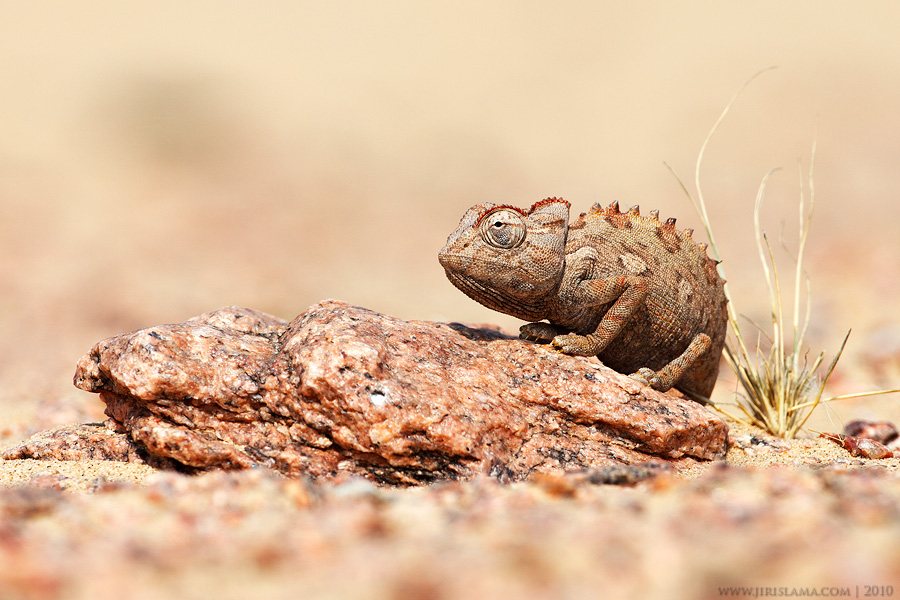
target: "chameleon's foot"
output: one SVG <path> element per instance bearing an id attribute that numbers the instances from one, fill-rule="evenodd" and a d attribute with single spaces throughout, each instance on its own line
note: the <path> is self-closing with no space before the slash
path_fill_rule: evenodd
<path id="1" fill-rule="evenodd" d="M 642 384 L 659 391 L 666 391 L 667 387 L 663 389 L 665 387 L 661 379 L 657 373 L 651 369 L 643 367 L 636 372 L 628 376 Z"/>
<path id="2" fill-rule="evenodd" d="M 552 339 L 552 346 L 564 354 L 582 356 L 595 356 L 598 352 L 595 345 L 589 337 L 571 333 L 570 334 L 558 335 Z"/>
<path id="3" fill-rule="evenodd" d="M 520 326 L 520 338 L 541 343 L 550 343 L 561 331 L 555 326 L 545 322 L 534 322 Z"/>

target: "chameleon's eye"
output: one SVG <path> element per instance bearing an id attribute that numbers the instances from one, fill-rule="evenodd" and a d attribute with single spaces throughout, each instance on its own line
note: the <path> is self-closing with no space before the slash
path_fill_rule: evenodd
<path id="1" fill-rule="evenodd" d="M 479 227 L 482 238 L 490 245 L 502 249 L 511 249 L 521 244 L 525 237 L 526 228 L 522 215 L 508 208 L 500 207 L 484 215 L 479 222 Z"/>

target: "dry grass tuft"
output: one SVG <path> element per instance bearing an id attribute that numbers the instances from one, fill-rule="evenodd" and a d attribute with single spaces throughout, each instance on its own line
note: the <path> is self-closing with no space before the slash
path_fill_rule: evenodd
<path id="1" fill-rule="evenodd" d="M 846 345 L 848 333 L 822 376 L 817 374 L 825 359 L 824 350 L 809 364 L 804 342 L 810 319 L 810 283 L 803 267 L 803 258 L 815 202 L 813 171 L 816 148 L 814 140 L 805 189 L 803 183 L 802 164 L 798 164 L 801 182 L 799 203 L 798 248 L 793 273 L 793 294 L 790 319 L 786 313 L 781 280 L 770 243 L 760 224 L 760 215 L 767 182 L 776 169 L 771 170 L 764 176 L 757 193 L 754 211 L 754 227 L 757 248 L 767 285 L 771 318 L 771 334 L 766 333 L 761 326 L 753 324 L 758 331 L 756 344 L 751 352 L 741 328 L 735 306 L 726 282 L 725 293 L 728 300 L 728 318 L 730 337 L 725 349 L 726 360 L 743 388 L 744 396 L 738 395 L 736 405 L 744 417 L 732 414 L 716 404 L 716 409 L 736 421 L 761 428 L 778 437 L 794 438 L 820 403 L 842 399 L 898 392 L 899 390 L 882 390 L 822 398 L 825 387 Z M 708 237 L 714 258 L 721 259 L 708 216 L 700 182 L 700 171 L 704 154 L 712 137 L 745 87 L 770 67 L 759 71 L 737 90 L 711 129 L 700 150 L 695 169 L 696 199 L 669 166 L 700 218 Z M 764 337 L 768 341 L 768 352 L 762 349 L 760 340 Z M 720 265 L 720 275 L 725 276 Z"/>

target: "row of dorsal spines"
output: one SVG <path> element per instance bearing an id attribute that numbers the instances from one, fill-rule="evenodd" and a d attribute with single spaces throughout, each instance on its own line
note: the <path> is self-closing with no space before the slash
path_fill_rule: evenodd
<path id="1" fill-rule="evenodd" d="M 641 217 L 639 205 L 634 205 L 625 212 L 621 211 L 618 201 L 612 201 L 606 209 L 599 203 L 593 203 L 589 213 L 608 218 L 613 225 L 623 226 L 630 221 L 629 217 Z M 682 239 L 689 240 L 705 254 L 708 247 L 706 243 L 692 241 L 693 228 L 688 228 L 680 232 L 675 231 L 676 218 L 671 217 L 659 224 L 659 210 L 651 210 L 647 217 L 640 220 L 648 225 L 652 224 L 661 230 L 675 233 Z M 587 215 L 581 213 L 582 218 Z M 717 265 L 719 261 L 714 261 Z"/>

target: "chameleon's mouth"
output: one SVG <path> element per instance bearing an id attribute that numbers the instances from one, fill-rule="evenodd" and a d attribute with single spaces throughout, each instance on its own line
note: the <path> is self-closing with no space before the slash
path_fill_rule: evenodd
<path id="1" fill-rule="evenodd" d="M 445 270 L 448 280 L 458 289 L 474 300 L 484 303 L 493 309 L 503 312 L 501 308 L 496 308 L 503 303 L 504 296 L 495 289 L 485 286 L 469 278 L 460 276 L 448 269 Z"/>
<path id="2" fill-rule="evenodd" d="M 454 286 L 470 298 L 493 310 L 525 320 L 540 320 L 546 317 L 546 305 L 542 302 L 537 306 L 523 302 L 514 296 L 483 284 L 471 278 L 459 275 L 445 267 L 445 272 L 448 279 Z"/>

